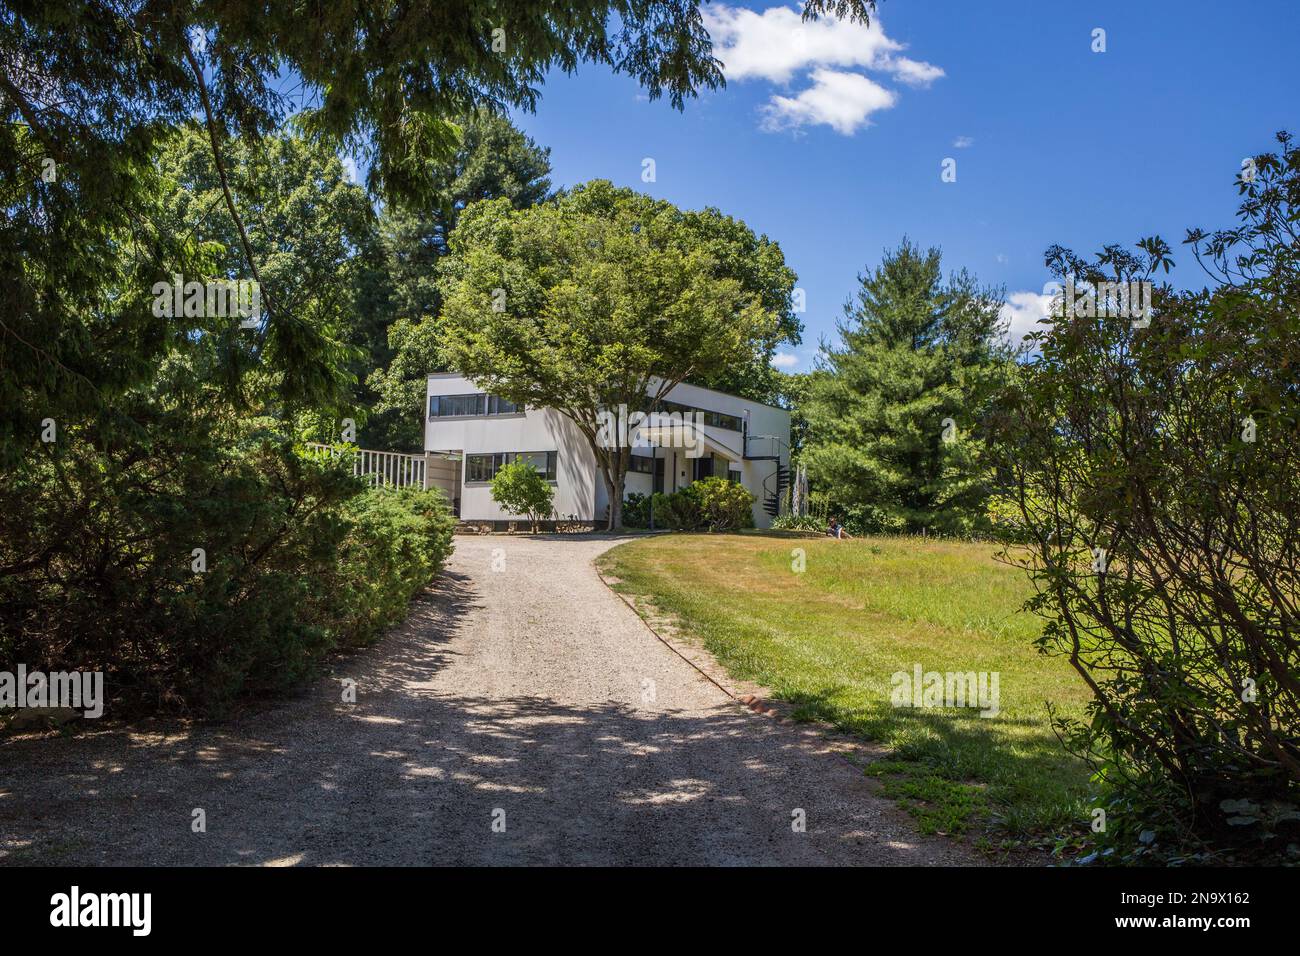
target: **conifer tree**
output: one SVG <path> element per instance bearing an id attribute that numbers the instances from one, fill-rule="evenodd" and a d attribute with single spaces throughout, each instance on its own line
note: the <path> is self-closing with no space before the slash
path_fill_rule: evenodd
<path id="1" fill-rule="evenodd" d="M 872 273 L 859 275 L 860 287 L 838 326 L 840 346 L 823 345 L 818 371 L 811 377 L 807 405 L 808 437 L 804 457 L 812 479 L 846 514 L 872 529 L 967 534 L 981 525 L 988 478 L 980 449 L 989 391 L 1006 374 L 1011 356 L 999 317 L 1001 292 L 983 288 L 964 270 L 943 281 L 939 249 L 922 250 L 906 239 Z"/>

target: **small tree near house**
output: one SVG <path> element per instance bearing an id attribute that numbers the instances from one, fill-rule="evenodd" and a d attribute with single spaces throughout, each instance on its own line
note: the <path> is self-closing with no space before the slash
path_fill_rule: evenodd
<path id="1" fill-rule="evenodd" d="M 510 513 L 526 516 L 529 521 L 531 531 L 536 532 L 540 521 L 550 517 L 552 510 L 553 489 L 545 477 L 526 461 L 515 461 L 505 465 L 498 470 L 491 484 L 491 495 L 494 501 Z"/>

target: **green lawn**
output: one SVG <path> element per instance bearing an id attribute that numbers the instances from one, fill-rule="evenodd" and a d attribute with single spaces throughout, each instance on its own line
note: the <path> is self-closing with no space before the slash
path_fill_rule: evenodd
<path id="1" fill-rule="evenodd" d="M 1062 752 L 1048 722 L 1047 701 L 1068 714 L 1081 715 L 1088 692 L 1065 661 L 1042 656 L 1031 646 L 1040 623 L 1018 609 L 1029 592 L 1023 572 L 995 561 L 993 545 L 887 538 L 842 541 L 749 534 L 659 536 L 620 545 L 598 559 L 602 570 L 623 580 L 617 589 L 650 598 L 657 608 L 676 617 L 687 634 L 699 640 L 737 678 L 759 682 L 795 706 L 797 717 L 824 720 L 846 731 L 885 743 L 893 755 L 870 766 L 885 783 L 887 793 L 903 801 L 926 832 L 968 832 L 993 841 L 1050 837 L 1088 826 L 1086 768 Z M 999 714 L 982 718 L 975 709 L 897 707 L 890 704 L 891 675 L 918 665 L 925 671 L 999 673 Z M 793 571 L 793 548 L 805 549 L 806 571 Z"/>

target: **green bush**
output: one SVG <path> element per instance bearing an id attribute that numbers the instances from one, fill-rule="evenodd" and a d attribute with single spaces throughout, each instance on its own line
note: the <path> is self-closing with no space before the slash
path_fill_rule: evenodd
<path id="1" fill-rule="evenodd" d="M 451 548 L 451 520 L 437 494 L 368 490 L 351 473 L 350 461 L 302 453 L 275 421 L 230 419 L 210 440 L 182 428 L 161 431 L 148 456 L 127 445 L 99 448 L 71 425 L 57 447 L 11 471 L 0 494 L 0 670 L 23 661 L 30 669 L 103 671 L 110 710 L 119 714 L 165 711 L 220 717 L 241 697 L 284 695 L 314 675 L 331 649 L 366 642 L 397 617 L 410 594 L 432 577 Z M 44 556 L 40 562 L 14 560 L 30 553 Z"/>
<path id="2" fill-rule="evenodd" d="M 645 528 L 649 527 L 650 505 L 650 496 L 637 492 L 628 495 L 624 500 L 623 515 L 623 522 L 626 527 L 633 528 Z"/>
<path id="3" fill-rule="evenodd" d="M 398 491 L 373 489 L 350 501 L 344 512 L 349 529 L 340 547 L 325 622 L 329 632 L 339 644 L 352 646 L 372 643 L 386 627 L 402 619 L 410 599 L 433 579 L 451 552 L 454 521 L 440 492 L 403 489 Z"/>
<path id="4" fill-rule="evenodd" d="M 756 498 L 739 483 L 718 477 L 709 477 L 691 483 L 683 492 L 695 502 L 699 523 L 705 529 L 712 532 L 731 531 L 752 526 L 752 508 Z"/>
<path id="5" fill-rule="evenodd" d="M 775 530 L 801 531 L 825 533 L 828 526 L 828 520 L 809 514 L 797 516 L 787 512 L 778 516 L 773 520 L 772 527 Z"/>
<path id="6" fill-rule="evenodd" d="M 752 526 L 752 507 L 755 497 L 738 483 L 717 477 L 700 479 L 674 494 L 655 493 L 648 498 L 638 493 L 627 497 L 624 507 L 624 523 L 629 527 L 647 527 L 652 506 L 655 528 L 680 531 L 728 531 Z"/>
<path id="7" fill-rule="evenodd" d="M 1105 832 L 1084 838 L 1136 860 L 1223 850 L 1283 856 L 1300 840 L 1300 538 L 1300 400 L 1294 356 L 1300 353 L 1300 249 L 1290 240 L 1300 188 L 1300 148 L 1281 133 L 1282 154 L 1255 156 L 1260 175 L 1238 187 L 1243 197 L 1235 227 L 1212 233 L 1191 230 L 1187 242 L 1210 276 L 1231 278 L 1194 292 L 1159 283 L 1172 266 L 1169 246 L 1157 236 L 1139 241 L 1136 251 L 1109 244 L 1091 261 L 1058 246 L 1048 250 L 1048 265 L 1063 283 L 1149 282 L 1152 313 L 1141 321 L 1066 313 L 1063 303 L 1032 343 L 1037 354 L 999 401 L 995 446 L 1027 547 L 1008 548 L 1008 559 L 1026 568 L 1037 592 L 1027 606 L 1045 620 L 1039 650 L 1068 659 L 1095 695 L 1085 718 L 1058 718 L 1056 730 L 1067 747 L 1090 761 L 1109 819 Z"/>
<path id="8" fill-rule="evenodd" d="M 491 498 L 509 513 L 527 517 L 533 531 L 537 530 L 539 521 L 550 517 L 553 512 L 553 489 L 549 481 L 531 464 L 525 461 L 513 461 L 499 468 L 491 483 Z"/>

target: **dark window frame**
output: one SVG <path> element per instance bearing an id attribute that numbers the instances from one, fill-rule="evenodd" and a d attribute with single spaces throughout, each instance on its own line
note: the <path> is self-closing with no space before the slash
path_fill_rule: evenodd
<path id="1" fill-rule="evenodd" d="M 556 483 L 558 472 L 558 451 L 535 451 L 525 452 L 468 453 L 465 456 L 465 484 L 489 484 L 503 465 L 525 457 L 544 456 L 545 470 L 537 469 L 548 482 Z M 484 474 L 488 477 L 478 477 Z"/>
<path id="2" fill-rule="evenodd" d="M 465 418 L 503 416 L 523 414 L 525 410 L 490 393 L 481 392 L 450 395 L 428 395 L 427 416 L 429 421 L 433 421 L 448 418 Z M 464 409 L 472 399 L 472 410 L 443 411 L 444 403 L 454 409 Z"/>
<path id="3" fill-rule="evenodd" d="M 692 406 L 664 399 L 659 402 L 659 411 L 672 412 L 691 413 L 698 412 L 702 414 L 704 425 L 739 432 L 744 432 L 743 417 Z"/>
<path id="4" fill-rule="evenodd" d="M 630 456 L 629 460 L 628 473 L 652 475 L 655 470 L 655 461 L 662 460 L 650 455 L 644 455 L 633 452 Z"/>

